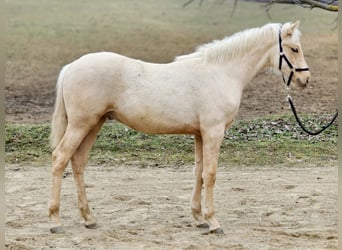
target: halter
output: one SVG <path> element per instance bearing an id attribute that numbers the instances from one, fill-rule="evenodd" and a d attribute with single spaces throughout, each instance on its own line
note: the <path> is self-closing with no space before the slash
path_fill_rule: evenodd
<path id="1" fill-rule="evenodd" d="M 289 87 L 292 80 L 292 79 L 294 72 L 298 72 L 309 71 L 309 68 L 294 68 L 290 61 L 289 60 L 286 56 L 283 50 L 282 43 L 281 32 L 281 28 L 280 26 L 279 35 L 279 48 L 280 52 L 279 63 L 279 70 L 282 72 L 282 77 L 285 84 Z M 286 83 L 284 75 L 282 71 L 281 71 L 282 67 L 283 58 L 291 70 L 291 72 L 288 79 L 287 83 Z"/>

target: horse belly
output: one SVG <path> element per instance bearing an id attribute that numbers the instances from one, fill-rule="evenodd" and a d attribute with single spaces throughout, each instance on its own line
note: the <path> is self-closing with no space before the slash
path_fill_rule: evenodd
<path id="1" fill-rule="evenodd" d="M 195 118 L 193 114 L 189 114 L 175 111 L 176 110 L 170 111 L 167 109 L 149 109 L 143 106 L 139 106 L 127 107 L 119 109 L 110 113 L 110 117 L 134 129 L 145 133 L 152 134 L 199 134 L 199 125 Z"/>

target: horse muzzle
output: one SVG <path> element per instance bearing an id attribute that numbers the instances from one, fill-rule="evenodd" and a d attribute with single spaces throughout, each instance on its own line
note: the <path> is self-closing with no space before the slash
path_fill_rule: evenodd
<path id="1" fill-rule="evenodd" d="M 311 76 L 309 71 L 304 71 L 306 72 L 297 72 L 297 75 L 295 79 L 295 85 L 301 89 L 303 89 L 307 87 L 310 81 Z"/>

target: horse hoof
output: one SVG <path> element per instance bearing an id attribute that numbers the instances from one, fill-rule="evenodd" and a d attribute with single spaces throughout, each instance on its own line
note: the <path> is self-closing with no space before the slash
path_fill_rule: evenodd
<path id="1" fill-rule="evenodd" d="M 56 234 L 60 234 L 65 232 L 62 226 L 54 226 L 56 227 L 51 227 L 50 230 L 50 232 Z"/>
<path id="2" fill-rule="evenodd" d="M 219 235 L 224 235 L 224 231 L 222 229 L 218 228 L 216 229 L 207 231 L 207 232 L 202 233 L 202 235 L 208 235 L 212 234 Z"/>
<path id="3" fill-rule="evenodd" d="M 207 223 L 201 223 L 203 224 L 199 224 L 198 223 L 197 228 L 205 229 L 208 229 L 209 228 L 209 224 Z"/>
<path id="4" fill-rule="evenodd" d="M 210 230 L 210 234 L 223 235 L 224 235 L 224 231 L 220 228 L 218 228 L 214 230 Z"/>
<path id="5" fill-rule="evenodd" d="M 85 227 L 88 229 L 96 229 L 97 228 L 97 224 L 96 223 L 93 223 L 89 224 L 85 224 Z"/>

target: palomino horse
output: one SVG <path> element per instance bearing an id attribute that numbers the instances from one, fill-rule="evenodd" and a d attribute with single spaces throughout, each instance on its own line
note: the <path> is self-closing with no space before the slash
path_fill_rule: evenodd
<path id="1" fill-rule="evenodd" d="M 238 111 L 242 93 L 247 84 L 263 69 L 270 68 L 284 76 L 296 86 L 305 87 L 309 81 L 310 76 L 300 43 L 299 22 L 283 24 L 269 24 L 238 33 L 230 37 L 201 46 L 194 53 L 178 57 L 175 61 L 167 64 L 155 64 L 129 58 L 113 53 L 104 52 L 89 54 L 65 66 L 60 73 L 57 85 L 57 94 L 52 124 L 51 142 L 54 149 L 52 156 L 52 183 L 49 207 L 49 215 L 52 221 L 51 232 L 62 232 L 59 215 L 61 184 L 63 173 L 69 161 L 71 162 L 78 195 L 78 205 L 87 228 L 95 228 L 96 221 L 89 208 L 85 190 L 84 171 L 89 152 L 101 127 L 106 119 L 114 119 L 136 130 L 153 134 L 192 134 L 195 138 L 195 166 L 194 171 L 195 179 L 191 202 L 192 214 L 198 227 L 209 227 L 209 232 L 224 233 L 214 215 L 213 192 L 218 164 L 218 157 L 225 130 L 231 126 Z M 204 202 L 202 208 L 201 203 L 202 186 L 204 186 Z"/>

